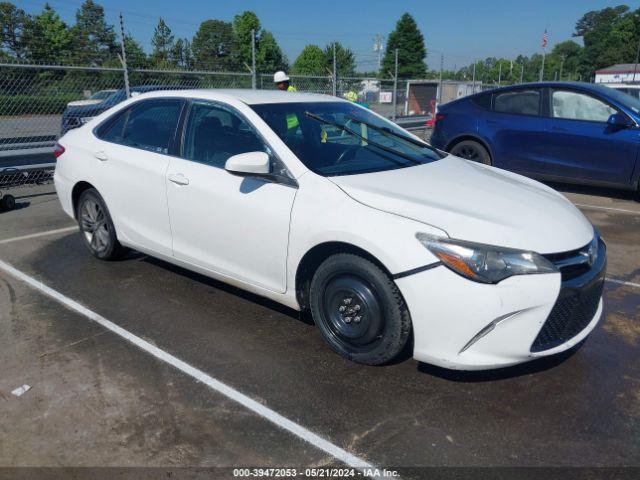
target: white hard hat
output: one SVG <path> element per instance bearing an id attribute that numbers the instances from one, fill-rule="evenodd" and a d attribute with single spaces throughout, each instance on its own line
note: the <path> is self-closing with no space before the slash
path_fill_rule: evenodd
<path id="1" fill-rule="evenodd" d="M 274 83 L 278 83 L 286 81 L 289 81 L 290 79 L 284 71 L 276 71 L 274 75 Z"/>

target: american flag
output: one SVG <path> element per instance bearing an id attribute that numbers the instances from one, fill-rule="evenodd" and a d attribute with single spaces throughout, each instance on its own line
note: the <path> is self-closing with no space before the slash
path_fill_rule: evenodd
<path id="1" fill-rule="evenodd" d="M 547 46 L 548 42 L 548 33 L 546 28 L 542 37 L 542 41 L 541 45 L 544 50 Z"/>

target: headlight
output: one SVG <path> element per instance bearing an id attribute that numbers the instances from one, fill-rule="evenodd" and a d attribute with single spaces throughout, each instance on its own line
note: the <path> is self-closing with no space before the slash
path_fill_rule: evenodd
<path id="1" fill-rule="evenodd" d="M 417 233 L 415 237 L 447 267 L 460 275 L 477 282 L 494 284 L 515 275 L 550 273 L 559 272 L 553 264 L 538 253 L 494 246 L 446 238 L 435 237 L 424 233 Z"/>

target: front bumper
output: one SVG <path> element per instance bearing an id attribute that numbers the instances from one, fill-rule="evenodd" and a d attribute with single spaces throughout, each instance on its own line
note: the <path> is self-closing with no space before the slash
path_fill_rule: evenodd
<path id="1" fill-rule="evenodd" d="M 580 342 L 595 328 L 602 314 L 602 288 L 606 267 L 606 246 L 600 241 L 599 253 L 590 267 L 576 276 L 563 280 L 560 273 L 514 276 L 494 285 L 475 283 L 460 276 L 443 266 L 396 280 L 412 315 L 414 337 L 414 356 L 417 360 L 451 369 L 480 370 L 505 367 L 565 351 Z"/>

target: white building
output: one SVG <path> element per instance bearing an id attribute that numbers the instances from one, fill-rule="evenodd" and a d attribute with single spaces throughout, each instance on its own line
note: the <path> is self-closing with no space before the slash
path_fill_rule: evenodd
<path id="1" fill-rule="evenodd" d="M 617 64 L 596 71 L 595 83 L 619 84 L 624 83 L 640 83 L 640 64 Z"/>

